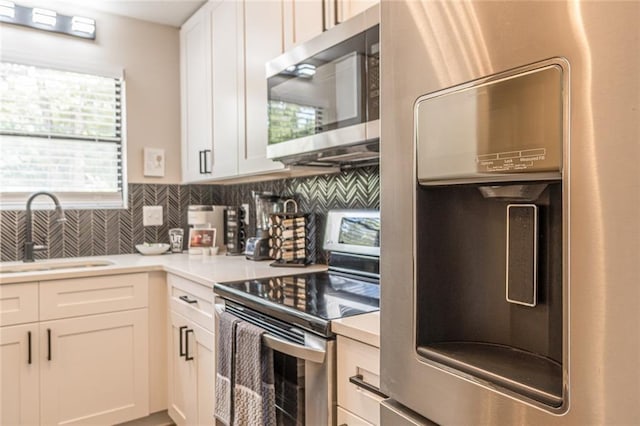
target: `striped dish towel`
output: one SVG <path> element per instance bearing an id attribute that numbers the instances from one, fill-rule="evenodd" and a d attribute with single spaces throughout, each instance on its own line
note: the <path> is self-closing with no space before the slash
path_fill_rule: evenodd
<path id="1" fill-rule="evenodd" d="M 232 400 L 233 376 L 233 369 L 235 330 L 237 325 L 240 321 L 238 318 L 226 312 L 222 312 L 219 318 L 219 327 L 216 344 L 217 354 L 216 376 L 215 397 L 215 418 L 223 424 L 227 426 L 231 425 L 233 408 L 231 404 Z"/>
<path id="2" fill-rule="evenodd" d="M 236 327 L 235 378 L 233 391 L 234 395 L 233 424 L 239 426 L 255 425 L 276 426 L 273 353 L 271 349 L 266 347 L 262 343 L 262 336 L 264 330 L 246 322 L 239 322 Z"/>

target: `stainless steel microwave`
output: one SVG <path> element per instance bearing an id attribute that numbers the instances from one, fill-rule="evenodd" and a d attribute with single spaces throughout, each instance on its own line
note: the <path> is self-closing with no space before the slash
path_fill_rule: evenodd
<path id="1" fill-rule="evenodd" d="M 379 156 L 379 63 L 380 59 L 379 42 L 379 12 L 377 6 L 331 29 L 267 63 L 268 111 L 269 130 L 267 152 L 267 157 L 289 164 L 320 165 L 361 165 L 365 163 L 377 163 Z"/>

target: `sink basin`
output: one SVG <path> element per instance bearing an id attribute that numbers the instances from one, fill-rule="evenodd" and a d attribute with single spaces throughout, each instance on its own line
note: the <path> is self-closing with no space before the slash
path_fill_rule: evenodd
<path id="1" fill-rule="evenodd" d="M 33 263 L 27 263 L 15 265 L 0 266 L 0 274 L 26 272 L 45 271 L 67 269 L 77 269 L 99 267 L 113 265 L 113 262 L 106 260 L 81 260 L 79 261 L 37 261 Z"/>

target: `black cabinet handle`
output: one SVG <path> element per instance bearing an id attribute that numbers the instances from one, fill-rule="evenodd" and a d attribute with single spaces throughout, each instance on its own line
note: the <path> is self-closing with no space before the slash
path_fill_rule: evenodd
<path id="1" fill-rule="evenodd" d="M 212 150 L 208 149 L 207 149 L 203 151 L 204 165 L 204 172 L 205 174 L 209 174 L 212 172 L 210 168 L 207 167 L 207 153 L 211 153 L 211 158 L 212 156 Z"/>
<path id="2" fill-rule="evenodd" d="M 349 382 L 375 395 L 385 398 L 388 396 L 382 393 L 380 389 L 370 384 L 365 382 L 362 375 L 358 374 L 349 378 Z"/>
<path id="3" fill-rule="evenodd" d="M 194 333 L 194 330 L 192 329 L 187 329 L 185 333 L 185 360 L 188 361 L 195 359 L 189 355 L 189 335 L 190 333 Z"/>
<path id="4" fill-rule="evenodd" d="M 181 357 L 186 355 L 186 353 L 183 348 L 183 332 L 186 328 L 187 330 L 187 326 L 183 326 L 179 327 L 179 356 L 181 356 Z"/>
<path id="5" fill-rule="evenodd" d="M 48 328 L 47 331 L 47 345 L 48 351 L 47 360 L 50 361 L 52 360 L 51 341 L 51 329 Z"/>
<path id="6" fill-rule="evenodd" d="M 204 173 L 203 168 L 203 157 L 204 151 L 200 150 L 202 151 L 199 151 L 199 173 L 202 174 Z"/>
<path id="7" fill-rule="evenodd" d="M 198 303 L 198 301 L 194 299 L 192 300 L 189 299 L 188 296 L 184 295 L 182 296 L 180 296 L 179 299 L 189 304 L 194 304 Z"/>
<path id="8" fill-rule="evenodd" d="M 32 364 L 32 335 L 31 331 L 28 331 L 28 363 L 29 365 Z"/>
<path id="9" fill-rule="evenodd" d="M 327 26 L 327 10 L 328 8 L 326 4 L 326 1 L 322 1 L 321 3 L 322 9 L 322 32 L 326 31 L 328 29 Z"/>
<path id="10" fill-rule="evenodd" d="M 336 25 L 340 24 L 338 9 L 339 8 L 339 4 L 338 0 L 334 0 L 334 25 Z"/>

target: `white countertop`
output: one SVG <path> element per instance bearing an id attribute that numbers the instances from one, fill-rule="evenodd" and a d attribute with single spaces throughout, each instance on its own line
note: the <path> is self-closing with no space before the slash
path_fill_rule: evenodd
<path id="1" fill-rule="evenodd" d="M 230 256 L 222 255 L 210 256 L 179 254 L 168 254 L 152 256 L 145 256 L 137 254 L 43 260 L 35 262 L 40 264 L 69 262 L 74 263 L 84 260 L 108 260 L 114 265 L 85 268 L 75 268 L 0 274 L 0 284 L 53 280 L 58 279 L 139 272 L 163 271 L 181 276 L 185 278 L 213 288 L 213 283 L 227 281 L 280 276 L 299 273 L 326 270 L 327 265 L 310 265 L 305 268 L 295 267 L 270 267 L 271 260 L 263 261 L 254 261 L 246 260 L 244 256 Z M 22 265 L 22 262 L 1 262 L 0 267 L 4 268 L 15 265 Z"/>
<path id="2" fill-rule="evenodd" d="M 363 314 L 331 321 L 331 329 L 334 333 L 380 348 L 380 315 L 378 311 L 373 313 Z"/>
<path id="3" fill-rule="evenodd" d="M 104 260 L 112 262 L 112 265 L 83 268 L 73 268 L 0 274 L 0 284 L 6 284 L 53 280 L 82 277 L 156 271 L 171 273 L 212 288 L 214 283 L 257 278 L 273 277 L 293 274 L 326 270 L 327 265 L 310 265 L 305 268 L 293 267 L 270 267 L 271 260 L 263 261 L 251 261 L 242 256 L 228 256 L 224 255 L 208 256 L 181 254 L 168 254 L 152 256 L 145 256 L 138 254 L 42 260 L 35 263 L 45 265 L 49 263 L 68 263 L 73 264 L 85 260 L 89 261 Z M 332 321 L 332 332 L 376 347 L 380 346 L 380 319 L 379 312 L 375 312 Z M 23 265 L 23 262 L 1 262 L 0 267 L 4 268 L 16 265 Z"/>

